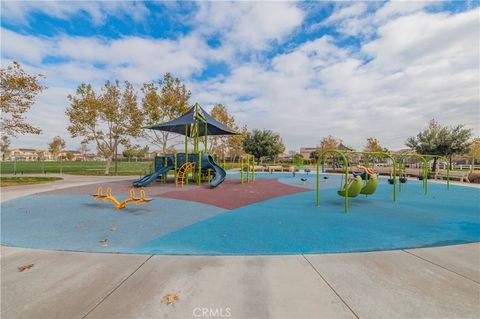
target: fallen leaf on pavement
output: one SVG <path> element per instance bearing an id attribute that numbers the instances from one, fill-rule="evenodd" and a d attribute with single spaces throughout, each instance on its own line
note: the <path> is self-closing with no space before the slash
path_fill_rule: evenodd
<path id="1" fill-rule="evenodd" d="M 19 272 L 24 272 L 22 271 L 28 270 L 34 266 L 34 264 L 26 264 L 24 265 L 18 266 L 17 268 Z"/>
<path id="2" fill-rule="evenodd" d="M 175 293 L 171 293 L 166 295 L 162 298 L 162 302 L 166 302 L 168 306 L 170 304 L 171 304 L 176 301 L 179 300 L 179 296 Z"/>

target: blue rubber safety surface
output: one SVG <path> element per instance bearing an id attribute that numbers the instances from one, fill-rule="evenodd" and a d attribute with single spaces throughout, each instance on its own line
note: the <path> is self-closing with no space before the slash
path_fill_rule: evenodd
<path id="1" fill-rule="evenodd" d="M 480 189 L 452 185 L 447 192 L 445 184 L 428 183 L 428 196 L 424 196 L 421 182 L 411 181 L 402 185 L 402 191 L 397 193 L 397 203 L 392 202 L 392 186 L 385 179 L 381 179 L 376 193 L 368 197 L 360 196 L 349 200 L 350 210 L 348 214 L 344 213 L 344 198 L 338 196 L 336 192 L 341 183 L 340 176 L 326 175 L 328 179 L 321 178 L 320 207 L 315 206 L 315 190 L 272 199 L 246 206 L 230 211 L 199 203 L 162 198 L 156 198 L 149 204 L 139 207 L 132 206 L 115 212 L 108 203 L 94 203 L 89 196 L 71 195 L 37 195 L 24 197 L 1 203 L 1 243 L 22 247 L 97 252 L 110 252 L 156 254 L 235 255 L 322 253 L 369 251 L 450 245 L 480 241 Z M 315 189 L 315 175 L 297 174 L 294 178 L 291 174 L 275 175 L 282 183 Z M 258 178 L 267 177 L 272 178 L 271 174 L 257 174 Z M 108 247 L 99 242 L 107 238 Z M 305 183 L 301 182 L 299 178 L 306 178 Z M 115 226 L 118 231 L 110 231 Z"/>
<path id="2" fill-rule="evenodd" d="M 94 202 L 90 196 L 80 195 L 33 195 L 5 202 L 1 206 L 1 244 L 21 247 L 90 252 L 104 252 L 137 253 L 136 247 L 144 243 L 189 225 L 222 213 L 225 209 L 203 204 L 166 198 L 155 198 L 148 204 L 136 207 L 132 204 L 121 210 L 112 210 L 113 202 Z M 106 243 L 102 241 L 107 239 Z"/>

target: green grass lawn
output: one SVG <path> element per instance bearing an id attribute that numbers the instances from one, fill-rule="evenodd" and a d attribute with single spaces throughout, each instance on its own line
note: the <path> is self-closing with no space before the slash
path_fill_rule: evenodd
<path id="1" fill-rule="evenodd" d="M 0 186 L 2 187 L 9 186 L 26 185 L 33 184 L 46 183 L 61 180 L 63 180 L 63 178 L 53 177 L 18 177 L 14 176 L 16 177 L 0 177 Z"/>
<path id="2" fill-rule="evenodd" d="M 26 174 L 43 174 L 45 170 L 47 175 L 54 173 L 62 173 L 78 175 L 94 175 L 103 176 L 106 162 L 96 161 L 65 161 L 61 162 L 57 161 L 17 161 L 16 163 L 9 161 L 4 162 L 0 162 L 0 174 L 7 174 Z M 133 161 L 129 162 L 126 161 L 118 162 L 118 175 L 125 176 L 143 176 L 153 171 L 154 161 L 147 161 L 137 162 Z M 237 168 L 241 167 L 239 163 L 229 163 L 225 163 L 226 169 Z M 109 176 L 115 175 L 115 166 L 112 162 Z M 219 161 L 218 164 L 223 165 L 223 161 Z"/>
<path id="3" fill-rule="evenodd" d="M 104 175 L 104 171 L 106 162 L 94 161 L 87 161 L 83 162 L 79 161 L 65 161 L 61 162 L 57 161 L 17 161 L 16 163 L 12 162 L 0 162 L 0 174 L 23 174 L 42 174 L 46 171 L 46 174 L 61 173 L 80 175 Z M 153 168 L 153 161 L 147 162 L 118 162 L 118 175 L 130 175 L 137 176 L 148 174 Z M 109 175 L 114 175 L 114 163 L 112 163 Z"/>

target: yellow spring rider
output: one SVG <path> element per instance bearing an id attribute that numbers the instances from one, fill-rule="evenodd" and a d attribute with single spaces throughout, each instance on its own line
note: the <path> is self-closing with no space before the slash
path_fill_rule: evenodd
<path id="1" fill-rule="evenodd" d="M 117 209 L 122 209 L 126 207 L 129 203 L 133 203 L 137 206 L 148 203 L 153 199 L 146 198 L 146 194 L 143 188 L 140 191 L 140 196 L 136 198 L 135 189 L 131 188 L 129 192 L 130 197 L 121 202 L 120 202 L 112 195 L 111 191 L 111 187 L 107 187 L 104 195 L 102 186 L 99 186 L 96 194 L 91 195 L 95 201 L 101 200 L 104 202 L 110 201 L 115 204 L 113 208 L 119 210 Z"/>

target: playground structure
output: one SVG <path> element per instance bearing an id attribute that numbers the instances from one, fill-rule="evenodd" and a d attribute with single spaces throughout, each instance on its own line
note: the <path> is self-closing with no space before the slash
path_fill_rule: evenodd
<path id="1" fill-rule="evenodd" d="M 130 197 L 121 202 L 117 198 L 112 195 L 111 187 L 107 187 L 105 193 L 103 193 L 103 187 L 99 186 L 96 194 L 91 195 L 95 201 L 101 200 L 104 202 L 110 201 L 115 204 L 113 208 L 117 210 L 120 209 L 126 208 L 127 205 L 131 203 L 135 204 L 136 206 L 144 204 L 149 203 L 152 199 L 146 197 L 145 189 L 144 191 L 143 187 L 140 191 L 140 196 L 138 197 L 136 196 L 135 189 L 130 189 L 129 194 Z"/>
<path id="2" fill-rule="evenodd" d="M 240 172 L 241 180 L 241 184 L 243 184 L 245 180 L 247 183 L 256 181 L 255 180 L 255 168 L 256 164 L 255 161 L 255 157 L 247 154 L 245 161 L 242 157 L 241 162 Z"/>
<path id="3" fill-rule="evenodd" d="M 204 181 L 209 182 L 212 188 L 216 187 L 222 183 L 225 179 L 226 175 L 224 168 L 217 164 L 213 158 L 208 152 L 208 136 L 227 135 L 234 135 L 238 133 L 223 125 L 212 117 L 196 103 L 191 109 L 178 118 L 168 122 L 149 126 L 144 128 L 148 129 L 172 132 L 177 134 L 184 135 L 185 139 L 185 149 L 184 153 L 165 154 L 164 155 L 155 157 L 155 169 L 153 173 L 147 175 L 133 183 L 133 187 L 143 187 L 160 178 L 165 184 L 169 171 L 173 170 L 176 185 L 188 185 L 190 173 L 193 180 L 199 185 Z M 189 139 L 193 139 L 193 152 L 189 153 L 188 147 Z M 203 137 L 203 151 L 200 150 L 201 137 Z"/>
<path id="4" fill-rule="evenodd" d="M 180 167 L 176 174 L 175 182 L 177 187 L 180 182 L 182 189 L 185 183 L 188 178 L 188 173 L 195 168 L 195 163 L 191 162 L 186 162 Z"/>
<path id="5" fill-rule="evenodd" d="M 344 180 L 343 185 L 337 193 L 344 198 L 344 211 L 348 214 L 348 199 L 356 197 L 360 194 L 371 195 L 375 192 L 378 184 L 378 177 L 367 172 L 370 157 L 387 157 L 392 163 L 392 173 L 391 178 L 393 203 L 397 202 L 397 177 L 404 178 L 405 164 L 405 159 L 409 157 L 416 157 L 422 161 L 422 184 L 425 196 L 428 194 L 428 162 L 434 159 L 446 161 L 449 165 L 447 167 L 447 190 L 450 190 L 450 163 L 448 163 L 448 159 L 443 156 L 419 154 L 401 154 L 386 152 L 366 152 L 345 150 L 333 149 L 329 149 L 324 151 L 317 156 L 316 161 L 316 205 L 319 206 L 320 202 L 320 161 L 324 159 L 327 154 L 334 154 L 339 156 L 343 162 L 344 166 Z M 359 154 L 365 156 L 365 164 L 366 168 L 364 174 L 365 178 L 361 174 L 354 174 L 354 179 L 349 179 L 349 163 L 348 154 Z M 400 193 L 402 189 L 402 181 L 398 184 Z M 365 184 L 361 181 L 365 179 Z"/>

